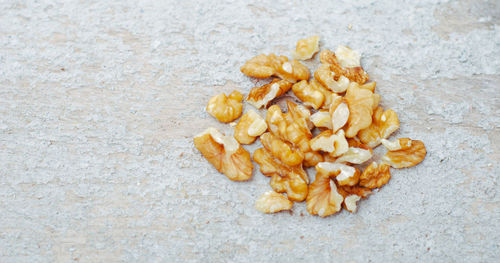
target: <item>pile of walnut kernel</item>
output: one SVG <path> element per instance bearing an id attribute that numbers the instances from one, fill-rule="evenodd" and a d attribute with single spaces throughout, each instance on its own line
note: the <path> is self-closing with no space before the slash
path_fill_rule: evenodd
<path id="1" fill-rule="evenodd" d="M 245 181 L 251 177 L 253 168 L 252 159 L 259 164 L 261 173 L 271 178 L 270 183 L 273 190 L 265 193 L 255 202 L 256 209 L 267 214 L 291 209 L 294 202 L 306 201 L 309 214 L 325 217 L 338 212 L 343 207 L 350 212 L 356 212 L 358 201 L 365 198 L 372 193 L 372 189 L 379 188 L 388 183 L 391 177 L 390 167 L 399 168 L 411 167 L 421 163 L 427 154 L 423 142 L 403 137 L 390 142 L 386 139 L 400 127 L 398 117 L 392 109 L 384 109 L 379 105 L 380 95 L 375 92 L 376 82 L 367 82 L 370 78 L 360 65 L 360 54 L 342 45 L 333 52 L 324 48 L 319 54 L 320 64 L 311 78 L 309 69 L 297 60 L 311 59 L 319 50 L 319 36 L 299 40 L 293 55 L 297 59 L 289 60 L 286 56 L 266 55 L 262 54 L 248 60 L 241 68 L 241 72 L 250 77 L 261 79 L 274 77 L 268 84 L 253 88 L 245 100 L 257 109 L 268 108 L 265 117 L 255 110 L 250 110 L 241 117 L 235 127 L 234 136 L 226 136 L 212 127 L 194 137 L 194 145 L 216 169 L 233 181 Z M 209 114 L 225 124 L 231 122 L 242 116 L 243 94 L 234 90 L 229 96 L 222 94 L 211 97 L 206 109 Z M 303 103 L 299 104 L 286 100 L 287 111 L 283 112 L 281 108 L 271 102 L 290 91 Z M 372 161 L 361 173 L 359 166 L 372 159 L 373 149 L 381 144 L 388 150 L 379 162 Z M 253 143 L 258 137 L 263 147 L 256 150 L 252 155 L 240 145 Z M 311 182 L 304 168 L 314 166 L 316 170 L 315 180 Z"/>

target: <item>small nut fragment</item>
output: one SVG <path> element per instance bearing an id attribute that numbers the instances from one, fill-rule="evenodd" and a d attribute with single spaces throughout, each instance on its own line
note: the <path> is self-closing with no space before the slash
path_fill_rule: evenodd
<path id="1" fill-rule="evenodd" d="M 370 189 L 358 186 L 340 186 L 338 189 L 339 193 L 344 197 L 344 200 L 343 205 L 345 209 L 352 213 L 355 213 L 357 209 L 357 203 L 360 199 L 364 199 L 365 198 L 372 193 Z"/>
<path id="2" fill-rule="evenodd" d="M 332 123 L 330 114 L 328 110 L 322 109 L 311 115 L 311 120 L 315 127 L 321 128 L 325 128 L 332 129 Z"/>
<path id="3" fill-rule="evenodd" d="M 349 118 L 350 113 L 349 108 L 347 104 L 347 101 L 342 97 L 335 94 L 333 94 L 331 100 L 331 102 L 329 110 L 331 116 L 332 128 L 334 132 L 345 126 Z"/>
<path id="4" fill-rule="evenodd" d="M 297 42 L 296 49 L 296 50 L 292 52 L 294 58 L 298 59 L 299 60 L 306 60 L 312 58 L 314 54 L 318 52 L 319 50 L 319 41 L 320 37 L 318 36 L 312 36 L 310 37 L 305 39 L 301 39 Z"/>
<path id="5" fill-rule="evenodd" d="M 310 73 L 307 67 L 296 60 L 289 61 L 286 56 L 279 56 L 279 57 L 274 54 L 267 55 L 261 54 L 249 60 L 240 68 L 241 72 L 250 77 L 261 78 L 267 78 L 273 76 L 277 76 L 282 79 L 287 80 L 294 83 L 298 80 L 305 80 L 309 79 Z"/>
<path id="6" fill-rule="evenodd" d="M 360 67 L 360 61 L 361 57 L 359 53 L 345 46 L 338 46 L 335 51 L 335 54 L 340 66 L 344 68 Z"/>
<path id="7" fill-rule="evenodd" d="M 341 93 L 345 91 L 348 87 L 349 83 L 349 79 L 342 75 L 337 75 L 332 69 L 331 64 L 321 64 L 315 72 L 314 76 L 317 81 L 332 91 L 336 93 Z"/>
<path id="8" fill-rule="evenodd" d="M 264 119 L 257 113 L 253 110 L 250 110 L 242 116 L 239 121 L 235 127 L 234 136 L 236 140 L 242 144 L 250 144 L 254 142 L 258 136 L 259 136 L 267 130 L 267 125 Z"/>
<path id="9" fill-rule="evenodd" d="M 383 156 L 382 161 L 389 164 L 395 168 L 405 168 L 414 166 L 418 164 L 423 161 L 426 155 L 426 150 L 425 146 L 423 142 L 418 140 L 412 140 L 408 138 L 402 138 L 398 140 L 393 142 L 382 139 L 382 143 L 389 151 Z"/>
<path id="10" fill-rule="evenodd" d="M 319 55 L 321 63 L 330 65 L 330 70 L 334 72 L 336 76 L 344 76 L 352 82 L 356 82 L 360 84 L 364 84 L 369 78 L 368 74 L 365 72 L 361 66 L 353 67 L 342 67 L 339 62 L 337 56 L 332 51 L 328 50 L 322 50 Z M 350 59 L 344 59 L 343 60 L 347 61 Z"/>
<path id="11" fill-rule="evenodd" d="M 321 162 L 316 165 L 317 171 L 322 173 L 327 174 L 331 177 L 331 176 L 335 176 L 338 183 L 341 186 L 347 185 L 352 186 L 357 184 L 360 176 L 360 172 L 357 168 L 349 166 L 344 164 L 336 163 L 325 162 Z"/>
<path id="12" fill-rule="evenodd" d="M 270 101 L 279 96 L 287 92 L 292 87 L 292 83 L 288 81 L 284 80 L 277 79 L 273 79 L 273 81 L 267 84 L 260 87 L 254 87 L 250 92 L 247 98 L 247 102 L 249 103 L 258 109 L 262 108 L 262 107 L 267 105 Z"/>
<path id="13" fill-rule="evenodd" d="M 396 113 L 390 109 L 384 111 L 382 107 L 378 107 L 373 114 L 372 123 L 368 128 L 359 131 L 358 136 L 361 141 L 368 146 L 373 148 L 377 146 L 381 143 L 381 139 L 386 139 L 395 131 L 399 128 L 399 120 Z"/>
<path id="14" fill-rule="evenodd" d="M 348 151 L 348 143 L 345 137 L 343 130 L 339 130 L 335 135 L 332 130 L 325 130 L 319 134 L 310 141 L 311 149 L 315 151 L 319 150 L 330 153 L 331 156 L 336 157 L 342 155 Z"/>
<path id="15" fill-rule="evenodd" d="M 341 206 L 343 201 L 343 196 L 338 193 L 337 187 L 334 181 L 330 177 L 330 173 L 318 168 L 319 163 L 316 167 L 317 171 L 316 177 L 314 182 L 309 185 L 309 193 L 306 200 L 307 204 L 307 210 L 310 214 L 314 215 L 318 215 L 321 217 L 325 217 L 336 213 L 341 210 Z"/>
<path id="16" fill-rule="evenodd" d="M 293 203 L 289 200 L 282 194 L 277 193 L 274 191 L 268 191 L 261 195 L 257 200 L 255 204 L 255 208 L 259 211 L 265 213 L 275 213 L 280 211 L 289 210 L 293 207 Z"/>
<path id="17" fill-rule="evenodd" d="M 225 175 L 230 179 L 234 181 L 244 181 L 249 179 L 252 175 L 253 165 L 251 161 L 250 155 L 233 137 L 224 135 L 214 128 L 209 128 L 200 134 L 194 137 L 194 145 L 202 154 L 217 170 Z"/>
<path id="18" fill-rule="evenodd" d="M 344 97 L 347 102 L 349 109 L 349 118 L 347 124 L 346 137 L 351 138 L 357 135 L 358 131 L 366 128 L 370 126 L 372 122 L 372 117 L 374 105 L 377 101 L 376 100 L 376 96 L 369 90 L 360 88 L 357 83 L 352 83 L 347 90 L 345 97 Z"/>
<path id="19" fill-rule="evenodd" d="M 308 80 L 303 80 L 297 83 L 296 83 L 292 86 L 292 90 L 295 95 L 301 100 L 304 102 L 304 105 L 312 107 L 316 109 L 320 108 L 323 104 L 324 100 L 324 96 L 322 92 L 316 89 L 314 85 L 310 85 L 307 81 Z"/>
<path id="20" fill-rule="evenodd" d="M 363 172 L 360 177 L 359 185 L 365 187 L 372 189 L 374 188 L 378 188 L 388 183 L 391 177 L 390 170 L 390 165 L 383 163 L 379 165 L 375 162 L 372 162 Z"/>
<path id="21" fill-rule="evenodd" d="M 261 143 L 267 150 L 271 152 L 273 156 L 277 158 L 282 162 L 290 166 L 295 166 L 301 164 L 304 159 L 304 155 L 299 149 L 295 149 L 292 145 L 280 139 L 276 136 L 269 132 L 266 132 L 260 136 Z"/>
<path id="22" fill-rule="evenodd" d="M 230 122 L 236 119 L 241 115 L 242 111 L 243 103 L 242 105 L 243 95 L 237 91 L 233 91 L 228 97 L 223 93 L 215 96 L 210 99 L 206 108 L 207 112 L 214 117 L 220 121 L 226 123 Z"/>
<path id="23" fill-rule="evenodd" d="M 309 180 L 307 174 L 301 165 L 295 166 L 289 166 L 282 163 L 278 160 L 274 158 L 270 151 L 269 151 L 264 148 L 259 148 L 254 152 L 253 159 L 255 162 L 259 164 L 261 173 L 267 176 L 271 176 L 270 186 L 277 192 L 280 193 L 286 192 L 289 199 L 293 201 L 302 201 L 306 198 L 308 191 L 308 184 Z"/>
<path id="24" fill-rule="evenodd" d="M 309 85 L 310 85 L 322 93 L 325 99 L 323 105 L 321 106 L 325 109 L 328 109 L 331 103 L 331 98 L 332 94 L 334 94 L 333 92 L 321 84 L 315 79 L 311 79 L 313 80 L 310 80 Z"/>

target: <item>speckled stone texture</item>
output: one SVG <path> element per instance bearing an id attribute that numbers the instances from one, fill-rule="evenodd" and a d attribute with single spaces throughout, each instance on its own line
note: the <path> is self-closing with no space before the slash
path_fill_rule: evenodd
<path id="1" fill-rule="evenodd" d="M 60 0 L 16 1 L 0 0 L 0 262 L 372 262 L 500 262 L 500 256 L 500 86 L 500 2 L 495 0 L 431 1 L 303 1 L 140 1 L 64 1 Z M 293 213 L 261 214 L 253 208 L 256 198 L 269 189 L 268 178 L 259 173 L 257 164 L 250 182 L 232 182 L 216 171 L 193 146 L 192 137 L 211 125 L 229 134 L 233 128 L 217 122 L 204 111 L 208 99 L 215 94 L 237 90 L 247 94 L 255 82 L 242 75 L 238 69 L 247 59 L 261 52 L 288 55 L 298 39 L 313 34 L 321 35 L 321 47 L 332 48 L 344 43 L 363 53 L 362 65 L 377 83 L 383 106 L 393 108 L 399 115 L 401 128 L 394 137 L 408 137 L 425 141 L 428 152 L 426 160 L 417 167 L 392 171 L 393 177 L 389 184 L 360 204 L 358 214 L 343 212 L 324 219 L 309 215 L 303 203 L 294 204 Z M 246 148 L 254 152 L 256 144 Z"/>

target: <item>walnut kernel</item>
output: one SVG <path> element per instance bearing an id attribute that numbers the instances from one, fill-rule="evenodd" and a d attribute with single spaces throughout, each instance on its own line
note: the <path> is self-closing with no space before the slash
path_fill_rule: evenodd
<path id="1" fill-rule="evenodd" d="M 379 165 L 375 162 L 372 162 L 363 172 L 360 177 L 359 185 L 365 187 L 372 189 L 374 188 L 378 188 L 388 183 L 391 177 L 390 170 L 390 165 L 383 163 Z"/>
<path id="2" fill-rule="evenodd" d="M 277 79 L 273 79 L 271 82 L 260 87 L 254 87 L 250 92 L 247 98 L 247 102 L 259 109 L 267 105 L 270 101 L 279 96 L 287 92 L 292 87 L 292 83 L 288 81 L 284 80 Z"/>
<path id="3" fill-rule="evenodd" d="M 202 154 L 217 170 L 225 175 L 230 179 L 236 181 L 244 181 L 249 179 L 252 175 L 253 165 L 250 158 L 250 155 L 233 137 L 224 135 L 214 128 L 209 128 L 194 138 L 194 145 Z"/>
<path id="4" fill-rule="evenodd" d="M 296 48 L 297 49 L 291 53 L 293 53 L 293 57 L 299 60 L 306 60 L 312 58 L 314 54 L 318 52 L 319 50 L 319 41 L 320 37 L 318 36 L 311 36 L 311 37 L 304 39 L 300 39 L 297 43 Z"/>
<path id="5" fill-rule="evenodd" d="M 383 138 L 382 143 L 389 151 L 383 156 L 382 161 L 389 164 L 395 168 L 405 168 L 414 166 L 418 164 L 423 161 L 426 155 L 426 150 L 425 146 L 423 142 L 418 140 L 413 140 L 406 138 L 402 138 L 392 143 L 384 139 Z"/>
<path id="6" fill-rule="evenodd" d="M 259 136 L 267 130 L 267 125 L 265 121 L 258 113 L 253 110 L 250 110 L 242 116 L 239 121 L 235 127 L 234 134 L 235 139 L 242 144 L 251 144 L 256 140 L 257 136 Z"/>
<path id="7" fill-rule="evenodd" d="M 280 211 L 289 210 L 292 208 L 293 204 L 289 199 L 282 194 L 277 193 L 273 191 L 268 191 L 261 195 L 257 200 L 255 204 L 255 208 L 259 211 L 265 213 L 275 213 Z"/>
<path id="8" fill-rule="evenodd" d="M 228 97 L 223 93 L 215 96 L 210 99 L 207 105 L 206 109 L 208 113 L 220 121 L 226 123 L 230 122 L 236 119 L 241 115 L 242 111 L 243 104 L 242 103 L 243 97 L 241 93 L 237 91 L 233 91 Z"/>

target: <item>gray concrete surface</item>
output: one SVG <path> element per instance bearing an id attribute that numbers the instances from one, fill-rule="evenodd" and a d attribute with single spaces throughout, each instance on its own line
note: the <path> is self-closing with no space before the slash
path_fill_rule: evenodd
<path id="1" fill-rule="evenodd" d="M 319 1 L 313 4 L 308 1 L 198 1 L 5 1 L 0 1 L 0 262 L 376 262 L 500 262 L 500 201 L 499 186 L 500 164 L 500 9 L 498 1 Z M 252 56 L 262 52 L 273 52 L 288 55 L 296 40 L 313 34 L 320 34 L 322 47 L 333 48 L 343 43 L 363 52 L 362 64 L 377 83 L 383 106 L 393 108 L 399 115 L 402 127 L 396 135 L 424 140 L 428 150 L 427 160 L 415 168 L 395 170 L 389 184 L 361 204 L 358 214 L 341 213 L 324 219 L 308 215 L 304 203 L 295 204 L 292 214 L 263 215 L 253 208 L 255 198 L 269 189 L 268 180 L 256 170 L 252 181 L 241 183 L 230 182 L 209 165 L 193 147 L 191 136 L 212 125 L 230 134 L 232 128 L 218 123 L 203 111 L 207 101 L 213 95 L 235 89 L 247 93 L 254 83 L 239 72 L 239 66 Z"/>

